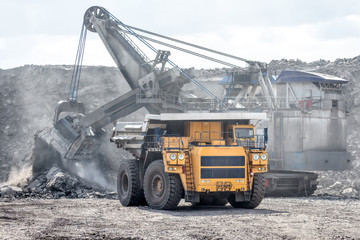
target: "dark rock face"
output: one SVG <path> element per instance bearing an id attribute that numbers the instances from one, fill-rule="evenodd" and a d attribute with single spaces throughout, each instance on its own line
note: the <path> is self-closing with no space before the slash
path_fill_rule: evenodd
<path id="1" fill-rule="evenodd" d="M 15 83 L 11 79 L 7 77 L 3 77 L 4 70 L 1 70 L 0 73 L 0 157 L 0 182 L 3 182 L 7 180 L 11 166 L 13 165 L 12 158 L 13 153 L 15 152 L 15 148 L 11 144 L 11 140 L 17 133 L 17 126 L 20 120 L 20 117 L 17 111 L 16 100 L 17 93 Z"/>
<path id="2" fill-rule="evenodd" d="M 32 164 L 31 154 L 34 146 L 34 141 L 33 137 L 36 132 L 42 129 L 52 126 L 55 108 L 59 100 L 65 100 L 72 75 L 72 66 L 39 66 L 27 65 L 22 67 L 5 70 L 0 70 L 0 187 L 2 182 L 7 182 L 17 185 L 16 180 L 15 183 L 10 179 L 13 175 L 17 178 L 22 169 L 32 169 Z M 120 72 L 117 68 L 109 67 L 84 67 L 82 71 L 82 76 L 79 95 L 79 100 L 85 103 L 87 113 L 114 99 L 129 90 Z M 41 171 L 35 173 L 38 182 L 34 182 L 33 185 L 43 184 L 41 175 L 46 174 Z M 65 178 L 71 182 L 73 180 L 65 174 Z M 118 160 L 117 153 L 113 153 Z M 61 187 L 56 184 L 53 187 Z M 16 174 L 8 175 L 11 172 Z M 24 179 L 29 176 L 24 175 Z"/>
<path id="3" fill-rule="evenodd" d="M 66 99 L 72 75 L 72 66 L 42 66 L 26 65 L 26 66 L 5 70 L 0 70 L 0 157 L 0 182 L 4 182 L 8 180 L 9 174 L 11 168 L 20 169 L 25 165 L 31 165 L 30 157 L 33 146 L 33 137 L 36 132 L 45 128 L 52 126 L 55 108 L 60 100 Z M 86 112 L 91 111 L 112 100 L 129 90 L 129 89 L 119 70 L 113 67 L 83 67 L 79 93 L 79 101 L 84 102 L 86 106 Z"/>

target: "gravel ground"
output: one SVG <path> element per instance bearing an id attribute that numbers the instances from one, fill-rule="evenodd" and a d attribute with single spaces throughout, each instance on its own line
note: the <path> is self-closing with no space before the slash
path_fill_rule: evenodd
<path id="1" fill-rule="evenodd" d="M 34 199 L 25 199 L 8 202 L 0 202 L 0 239 L 360 239 L 360 200 L 318 197 L 310 198 L 266 198 L 256 210 L 234 209 L 228 205 L 224 207 L 192 207 L 188 204 L 181 202 L 178 208 L 173 211 L 157 211 L 144 207 L 122 207 L 117 200 L 95 199 L 60 199 L 56 200 Z"/>

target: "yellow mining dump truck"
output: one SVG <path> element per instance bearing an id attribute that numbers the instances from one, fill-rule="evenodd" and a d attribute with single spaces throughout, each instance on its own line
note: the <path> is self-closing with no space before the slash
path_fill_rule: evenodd
<path id="1" fill-rule="evenodd" d="M 120 166 L 117 183 L 120 202 L 124 206 L 134 206 L 146 203 L 153 209 L 171 209 L 177 206 L 181 198 L 194 204 L 225 204 L 229 202 L 234 208 L 255 208 L 260 204 L 264 196 L 265 188 L 265 179 L 262 174 L 267 171 L 268 155 L 265 149 L 267 135 L 256 135 L 254 125 L 249 124 L 251 120 L 260 120 L 266 118 L 264 113 L 229 112 L 225 113 L 169 113 L 157 115 L 147 115 L 144 123 L 118 122 L 113 131 L 111 139 L 118 146 L 131 152 L 136 158 L 123 161 Z"/>

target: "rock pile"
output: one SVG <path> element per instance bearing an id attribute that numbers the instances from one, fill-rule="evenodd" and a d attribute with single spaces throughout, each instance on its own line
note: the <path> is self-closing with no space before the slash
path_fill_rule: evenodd
<path id="1" fill-rule="evenodd" d="M 317 191 L 314 193 L 317 195 L 346 196 L 344 197 L 360 198 L 360 182 L 358 174 L 353 170 L 349 170 L 345 171 L 332 171 L 320 172 L 318 179 L 319 182 Z"/>
<path id="2" fill-rule="evenodd" d="M 117 199 L 117 193 L 109 191 L 98 185 L 92 184 L 76 176 L 63 171 L 56 167 L 52 167 L 50 170 L 28 180 L 28 184 L 22 187 L 16 187 L 7 185 L 0 187 L 0 199 L 3 201 L 10 201 L 19 198 L 26 198 L 30 197 L 35 198 L 45 198 L 49 199 L 68 198 L 98 198 Z"/>

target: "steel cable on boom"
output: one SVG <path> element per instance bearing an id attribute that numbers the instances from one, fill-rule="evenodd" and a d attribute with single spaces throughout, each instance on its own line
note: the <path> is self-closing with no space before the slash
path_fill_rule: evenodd
<path id="1" fill-rule="evenodd" d="M 202 90 L 218 102 L 223 109 L 227 111 L 228 109 L 224 102 L 216 96 L 211 92 L 195 79 L 190 76 L 173 62 L 169 59 L 165 60 L 172 66 L 178 70 L 183 75 L 190 80 Z M 134 36 L 143 43 L 156 53 L 158 52 L 156 48 L 154 47 L 130 28 L 128 27 L 118 19 L 112 14 L 105 9 L 104 10 L 109 16 L 110 17 L 116 22 L 122 26 Z"/>
<path id="2" fill-rule="evenodd" d="M 77 101 L 79 85 L 80 81 L 81 72 L 83 59 L 85 46 L 87 33 L 87 29 L 83 23 L 82 27 L 79 42 L 75 61 L 74 66 L 72 77 L 68 93 L 68 98 L 66 98 L 72 102 L 76 102 Z"/>
<path id="3" fill-rule="evenodd" d="M 175 49 L 192 55 L 209 60 L 215 62 L 228 66 L 234 68 L 239 68 L 239 66 L 223 61 L 212 57 L 201 54 L 196 52 L 179 47 L 174 45 L 157 40 L 146 36 L 137 34 L 139 36 L 149 41 Z M 134 34 L 130 32 L 123 29 L 119 29 L 122 31 L 128 34 L 133 35 L 135 35 Z"/>
<path id="4" fill-rule="evenodd" d="M 254 61 L 252 61 L 239 57 L 229 54 L 215 50 L 201 46 L 187 42 L 173 38 L 163 35 L 149 31 L 139 28 L 127 25 L 126 26 L 128 27 L 147 34 L 156 36 L 162 38 L 179 43 L 186 45 L 203 50 L 214 53 L 220 55 L 224 56 L 238 60 L 243 61 L 249 64 L 250 64 Z"/>

